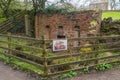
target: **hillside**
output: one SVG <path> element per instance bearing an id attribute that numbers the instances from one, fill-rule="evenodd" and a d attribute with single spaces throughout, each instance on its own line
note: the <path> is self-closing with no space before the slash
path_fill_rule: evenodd
<path id="1" fill-rule="evenodd" d="M 112 17 L 112 19 L 120 19 L 120 11 L 106 11 L 102 13 L 102 19 L 110 17 Z"/>

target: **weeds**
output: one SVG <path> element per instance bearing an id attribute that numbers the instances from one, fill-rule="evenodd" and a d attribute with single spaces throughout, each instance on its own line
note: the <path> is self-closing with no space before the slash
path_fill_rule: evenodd
<path id="1" fill-rule="evenodd" d="M 19 60 L 14 58 L 10 58 L 5 56 L 2 54 L 0 54 L 0 59 L 3 59 L 5 62 L 5 64 L 9 64 L 9 63 L 13 64 L 13 69 L 21 70 L 26 69 L 28 69 L 36 72 L 40 74 L 44 72 L 40 69 L 40 68 L 25 62 L 23 62 Z"/>
<path id="2" fill-rule="evenodd" d="M 83 70 L 84 73 L 89 73 L 90 71 L 89 72 L 89 67 L 85 67 Z"/>
<path id="3" fill-rule="evenodd" d="M 110 64 L 103 64 L 95 66 L 95 69 L 101 71 L 103 71 L 107 69 L 111 69 L 112 67 L 112 65 Z"/>
<path id="4" fill-rule="evenodd" d="M 60 77 L 61 79 L 69 77 L 69 78 L 77 76 L 77 72 L 70 71 L 69 73 L 64 74 L 60 75 Z"/>

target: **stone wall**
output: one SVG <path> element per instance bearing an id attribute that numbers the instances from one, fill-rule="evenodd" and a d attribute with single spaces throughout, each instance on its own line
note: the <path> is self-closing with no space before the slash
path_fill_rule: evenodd
<path id="1" fill-rule="evenodd" d="M 54 39 L 63 38 L 64 35 L 66 37 L 64 38 L 69 38 L 84 37 L 92 35 L 97 35 L 95 34 L 99 33 L 101 21 L 101 11 L 98 11 L 98 12 L 90 10 L 90 11 L 73 12 L 67 13 L 58 13 L 48 14 L 50 13 L 46 14 L 40 13 L 37 14 L 35 20 L 36 18 L 35 25 L 35 34 L 36 38 L 40 38 L 43 35 L 45 35 L 46 39 Z M 62 37 L 57 37 L 60 36 L 61 36 L 62 34 Z"/>

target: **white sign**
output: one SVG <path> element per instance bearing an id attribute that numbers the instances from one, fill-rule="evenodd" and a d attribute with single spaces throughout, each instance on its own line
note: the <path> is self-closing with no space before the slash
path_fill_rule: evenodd
<path id="1" fill-rule="evenodd" d="M 53 51 L 56 51 L 67 50 L 67 40 L 53 40 Z"/>

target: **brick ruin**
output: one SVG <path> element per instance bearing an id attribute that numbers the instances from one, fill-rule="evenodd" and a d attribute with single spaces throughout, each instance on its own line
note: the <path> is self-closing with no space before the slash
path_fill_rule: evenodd
<path id="1" fill-rule="evenodd" d="M 50 13 L 46 14 L 40 13 L 37 14 L 35 20 L 36 18 L 35 29 L 35 34 L 36 38 L 41 38 L 42 35 L 45 35 L 45 38 L 48 39 L 53 39 L 70 38 L 74 38 L 81 37 L 94 36 L 98 34 L 100 29 L 101 19 L 101 11 L 97 11 L 89 10 L 87 11 L 74 12 L 64 13 L 58 13 L 48 14 Z"/>

